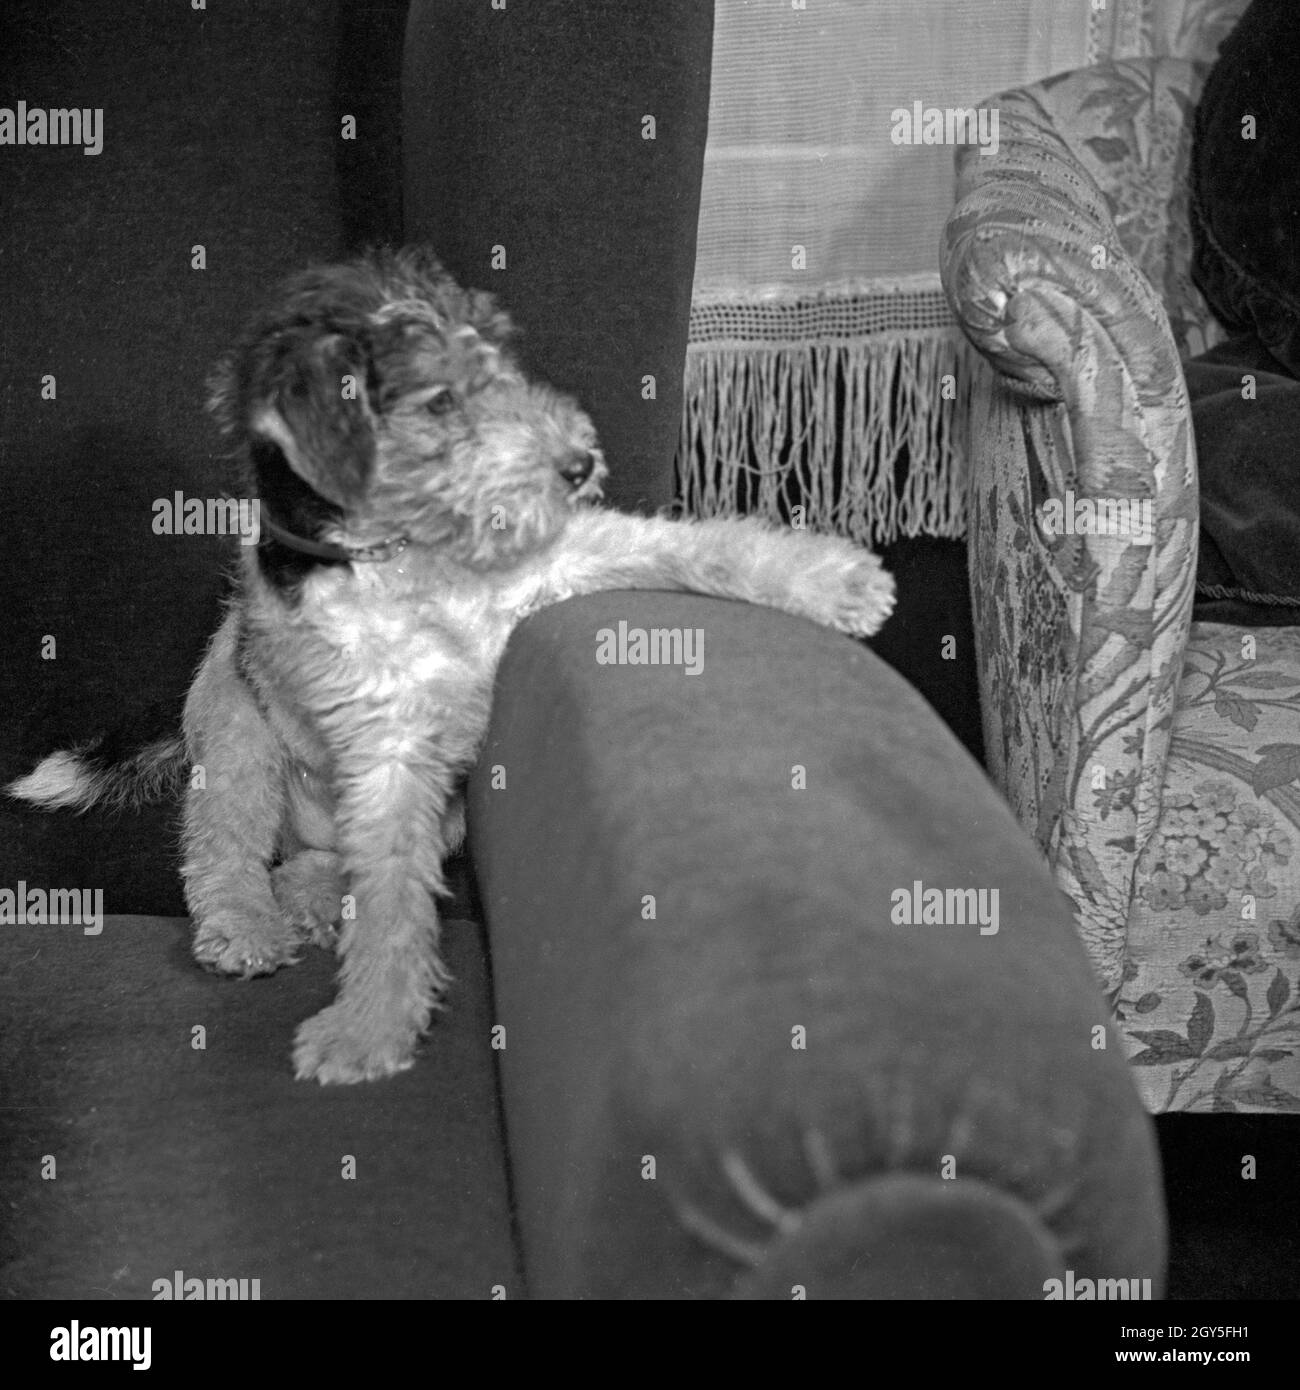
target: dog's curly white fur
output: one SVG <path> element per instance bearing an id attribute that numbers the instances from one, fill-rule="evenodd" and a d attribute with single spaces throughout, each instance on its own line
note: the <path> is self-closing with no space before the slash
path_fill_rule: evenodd
<path id="1" fill-rule="evenodd" d="M 245 447 L 249 477 L 267 519 L 256 551 L 244 547 L 240 589 L 209 649 L 185 704 L 185 757 L 203 772 L 186 793 L 183 873 L 198 961 L 220 973 L 253 977 L 292 962 L 304 940 L 336 945 L 342 962 L 337 1000 L 297 1030 L 295 1074 L 327 1083 L 378 1078 L 405 1070 L 450 978 L 439 956 L 436 897 L 444 891 L 443 862 L 464 836 L 458 785 L 486 732 L 495 669 L 512 629 L 528 614 L 573 595 L 622 588 L 678 588 L 774 606 L 858 636 L 875 632 L 893 608 L 893 583 L 873 554 L 851 543 L 745 519 L 684 522 L 624 515 L 595 507 L 605 469 L 590 420 L 569 398 L 525 378 L 508 349 L 509 324 L 487 295 L 459 288 L 426 252 L 380 253 L 296 277 L 216 374 L 213 407 Z M 62 752 L 11 789 L 40 804 L 88 804 L 121 784 Z"/>

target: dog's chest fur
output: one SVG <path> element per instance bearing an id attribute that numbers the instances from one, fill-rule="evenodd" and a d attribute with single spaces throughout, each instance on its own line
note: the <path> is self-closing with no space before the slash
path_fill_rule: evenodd
<path id="1" fill-rule="evenodd" d="M 415 547 L 387 563 L 320 568 L 307 578 L 295 607 L 288 613 L 278 597 L 252 575 L 250 587 L 260 666 L 287 701 L 306 713 L 323 717 L 340 706 L 371 708 L 378 716 L 430 734 L 443 727 L 453 701 L 461 718 L 489 702 L 494 671 L 514 626 L 546 601 L 543 572 L 529 563 L 503 576 L 450 567 L 427 550 Z"/>

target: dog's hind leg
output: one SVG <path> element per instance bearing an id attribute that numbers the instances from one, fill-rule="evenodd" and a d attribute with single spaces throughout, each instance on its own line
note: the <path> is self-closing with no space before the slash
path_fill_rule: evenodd
<path id="1" fill-rule="evenodd" d="M 298 935 L 318 946 L 332 948 L 336 943 L 336 929 L 343 913 L 346 882 L 340 858 L 333 850 L 302 849 L 271 871 L 272 890 L 279 907 Z"/>
<path id="2" fill-rule="evenodd" d="M 269 871 L 285 810 L 285 758 L 277 739 L 238 664 L 238 614 L 232 610 L 215 637 L 187 699 L 183 725 L 193 767 L 185 802 L 183 874 L 186 898 L 195 928 L 194 955 L 201 964 L 218 972 L 247 977 L 271 972 L 294 959 L 298 936 L 274 899 Z"/>

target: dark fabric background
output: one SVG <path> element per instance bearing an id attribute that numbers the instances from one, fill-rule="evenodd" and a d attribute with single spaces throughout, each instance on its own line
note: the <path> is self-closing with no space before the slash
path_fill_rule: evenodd
<path id="1" fill-rule="evenodd" d="M 682 384 L 709 100 L 713 6 L 700 0 L 622 0 L 617 4 L 576 6 L 569 0 L 530 0 L 503 13 L 478 0 L 415 0 L 410 9 L 404 94 L 407 237 L 432 243 L 458 280 L 495 291 L 522 331 L 519 348 L 526 365 L 589 404 L 612 471 L 605 493 L 614 505 L 651 510 L 672 502 L 671 466 L 681 421 Z M 657 399 L 641 399 L 645 374 L 656 377 Z M 656 139 L 642 139 L 642 116 L 656 117 Z M 508 253 L 505 270 L 490 265 L 495 244 Z"/>
<path id="2" fill-rule="evenodd" d="M 1300 67 L 1300 7 L 1291 0 L 1254 0 L 1224 43 L 1204 87 L 1196 111 L 1191 175 L 1192 187 L 1193 277 L 1221 322 L 1234 333 L 1252 332 L 1292 376 L 1300 375 L 1300 165 L 1295 154 L 1300 143 L 1300 110 L 1295 97 Z M 1254 138 L 1244 138 L 1243 117 L 1255 117 Z"/>
<path id="3" fill-rule="evenodd" d="M 349 6 L 330 0 L 223 0 L 198 13 L 185 4 L 105 5 L 96 0 L 8 0 L 0 9 L 0 92 L 8 105 L 104 107 L 104 149 L 96 158 L 67 147 L 0 147 L 0 267 L 6 302 L 0 317 L 0 543 L 6 556 L 0 639 L 0 779 L 9 780 L 47 751 L 159 703 L 175 712 L 216 619 L 228 544 L 210 537 L 153 535 L 151 502 L 162 496 L 219 496 L 234 478 L 203 408 L 206 373 L 275 279 L 309 261 L 336 258 L 357 241 L 400 238 L 399 65 L 404 0 Z M 113 818 L 33 815 L 0 802 L 0 880 L 101 885 L 115 910 L 181 913 L 171 806 Z M 360 115 L 355 144 L 339 138 L 342 111 Z M 40 401 L 40 378 L 57 376 L 57 401 Z M 206 247 L 207 270 L 190 269 L 191 246 Z M 57 641 L 57 660 L 40 658 L 45 635 Z"/>

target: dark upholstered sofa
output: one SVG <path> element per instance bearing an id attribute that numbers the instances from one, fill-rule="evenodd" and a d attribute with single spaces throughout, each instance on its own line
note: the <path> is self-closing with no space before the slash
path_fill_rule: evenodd
<path id="1" fill-rule="evenodd" d="M 470 849 L 445 937 L 456 986 L 414 1069 L 382 1084 L 324 1089 L 291 1080 L 290 1035 L 332 992 L 333 959 L 312 950 L 298 967 L 248 984 L 215 979 L 193 966 L 175 871 L 175 806 L 122 817 L 47 818 L 0 806 L 1 886 L 102 888 L 109 916 L 96 935 L 71 926 L 0 926 L 0 1075 L 7 1121 L 0 1143 L 0 1297 L 144 1299 L 173 1279 L 256 1279 L 260 1298 L 1041 1297 L 1050 1278 L 1163 1279 L 1164 1221 L 1156 1148 L 1063 902 L 1030 843 L 950 727 L 890 664 L 948 599 L 909 581 L 903 558 L 904 608 L 875 650 L 775 612 L 687 595 L 601 594 L 540 612 L 515 633 L 500 674 L 489 740 L 470 788 Z M 105 152 L 3 150 L 13 180 L 3 259 L 21 302 L 0 317 L 6 546 L 0 778 L 25 770 L 34 756 L 119 716 L 128 724 L 177 699 L 218 613 L 221 542 L 151 533 L 153 498 L 213 493 L 222 465 L 200 412 L 204 372 L 271 281 L 294 266 L 402 235 L 396 160 L 404 4 L 128 8 L 14 1 L 0 20 L 12 86 L 30 105 L 106 107 Z M 702 631 L 703 670 L 596 664 L 596 632 L 619 623 Z M 985 922 L 904 920 L 933 888 L 981 893 Z M 360 113 L 358 142 L 337 140 L 339 113 Z M 197 290 L 192 247 L 207 251 Z"/>
<path id="2" fill-rule="evenodd" d="M 447 930 L 457 988 L 414 1070 L 383 1084 L 326 1091 L 292 1082 L 286 1058 L 293 1025 L 329 997 L 331 963 L 320 953 L 270 979 L 241 986 L 197 971 L 179 919 L 110 918 L 99 935 L 35 926 L 7 939 L 9 1008 L 3 1071 L 24 1120 L 7 1147 L 6 1192 L 16 1207 L 5 1284 L 20 1295 L 145 1297 L 159 1276 L 259 1278 L 262 1297 L 416 1296 L 669 1297 L 1040 1297 L 1050 1278 L 1146 1278 L 1161 1286 L 1164 1222 L 1154 1144 L 1065 908 L 1033 849 L 975 764 L 917 694 L 867 649 L 798 619 L 702 597 L 613 593 L 565 603 L 530 620 L 512 642 L 500 679 L 493 728 L 471 788 L 471 839 L 490 941 L 492 990 L 477 929 L 461 920 Z M 596 664 L 597 633 L 619 623 L 696 628 L 704 637 L 703 671 Z M 900 922 L 917 884 L 997 893 L 997 912 L 963 923 Z M 523 1264 L 512 1243 L 507 1191 L 513 1190 Z M 40 1182 L 43 1154 L 58 1159 L 58 1182 Z"/>

